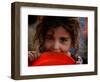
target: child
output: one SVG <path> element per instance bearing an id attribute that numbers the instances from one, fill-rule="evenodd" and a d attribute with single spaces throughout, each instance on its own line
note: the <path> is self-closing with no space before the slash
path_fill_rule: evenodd
<path id="1" fill-rule="evenodd" d="M 28 55 L 29 61 L 29 63 L 28 61 L 30 67 L 31 63 L 32 62 L 38 58 L 42 52 L 48 52 L 46 51 L 55 52 L 61 52 L 69 56 L 73 57 L 76 61 L 76 63 L 82 63 L 82 60 L 78 53 L 79 53 L 79 48 L 80 32 L 80 26 L 78 20 L 78 18 L 74 17 L 63 17 L 49 16 L 45 16 L 42 18 L 42 22 L 38 25 L 36 29 L 36 33 L 34 39 L 34 44 L 36 51 L 29 51 Z M 71 52 L 73 51 L 74 53 Z"/>

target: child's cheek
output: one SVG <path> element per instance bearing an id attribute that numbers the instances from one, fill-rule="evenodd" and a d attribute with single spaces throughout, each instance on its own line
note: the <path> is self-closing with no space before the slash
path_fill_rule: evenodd
<path id="1" fill-rule="evenodd" d="M 52 43 L 45 42 L 45 48 L 46 50 L 50 50 L 52 47 Z"/>
<path id="2" fill-rule="evenodd" d="M 61 48 L 62 51 L 64 52 L 68 52 L 70 48 L 69 46 L 62 45 Z"/>

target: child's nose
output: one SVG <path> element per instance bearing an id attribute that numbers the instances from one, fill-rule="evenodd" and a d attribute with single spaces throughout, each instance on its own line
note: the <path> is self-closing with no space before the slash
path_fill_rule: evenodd
<path id="1" fill-rule="evenodd" d="M 58 41 L 55 41 L 53 47 L 53 51 L 58 52 L 60 52 L 60 45 Z"/>

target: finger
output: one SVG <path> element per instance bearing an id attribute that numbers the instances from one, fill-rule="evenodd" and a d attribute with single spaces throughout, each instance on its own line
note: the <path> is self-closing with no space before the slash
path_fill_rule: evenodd
<path id="1" fill-rule="evenodd" d="M 30 52 L 29 51 L 28 57 L 30 61 L 33 61 L 34 59 L 34 55 Z"/>

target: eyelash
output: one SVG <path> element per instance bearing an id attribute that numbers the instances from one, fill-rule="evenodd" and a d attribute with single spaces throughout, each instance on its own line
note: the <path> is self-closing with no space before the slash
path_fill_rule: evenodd
<path id="1" fill-rule="evenodd" d="M 60 39 L 60 42 L 63 43 L 67 42 L 69 40 L 64 39 Z"/>
<path id="2" fill-rule="evenodd" d="M 59 42 L 63 44 L 67 43 L 68 41 L 68 39 L 62 38 L 60 38 Z M 53 41 L 53 38 L 49 37 L 44 38 L 48 41 Z"/>
<path id="3" fill-rule="evenodd" d="M 69 40 L 61 39 L 60 38 L 60 42 L 63 43 L 68 41 Z M 53 41 L 53 39 L 51 38 L 46 38 L 47 41 Z"/>
<path id="4" fill-rule="evenodd" d="M 50 41 L 54 39 L 47 37 L 46 40 Z"/>

